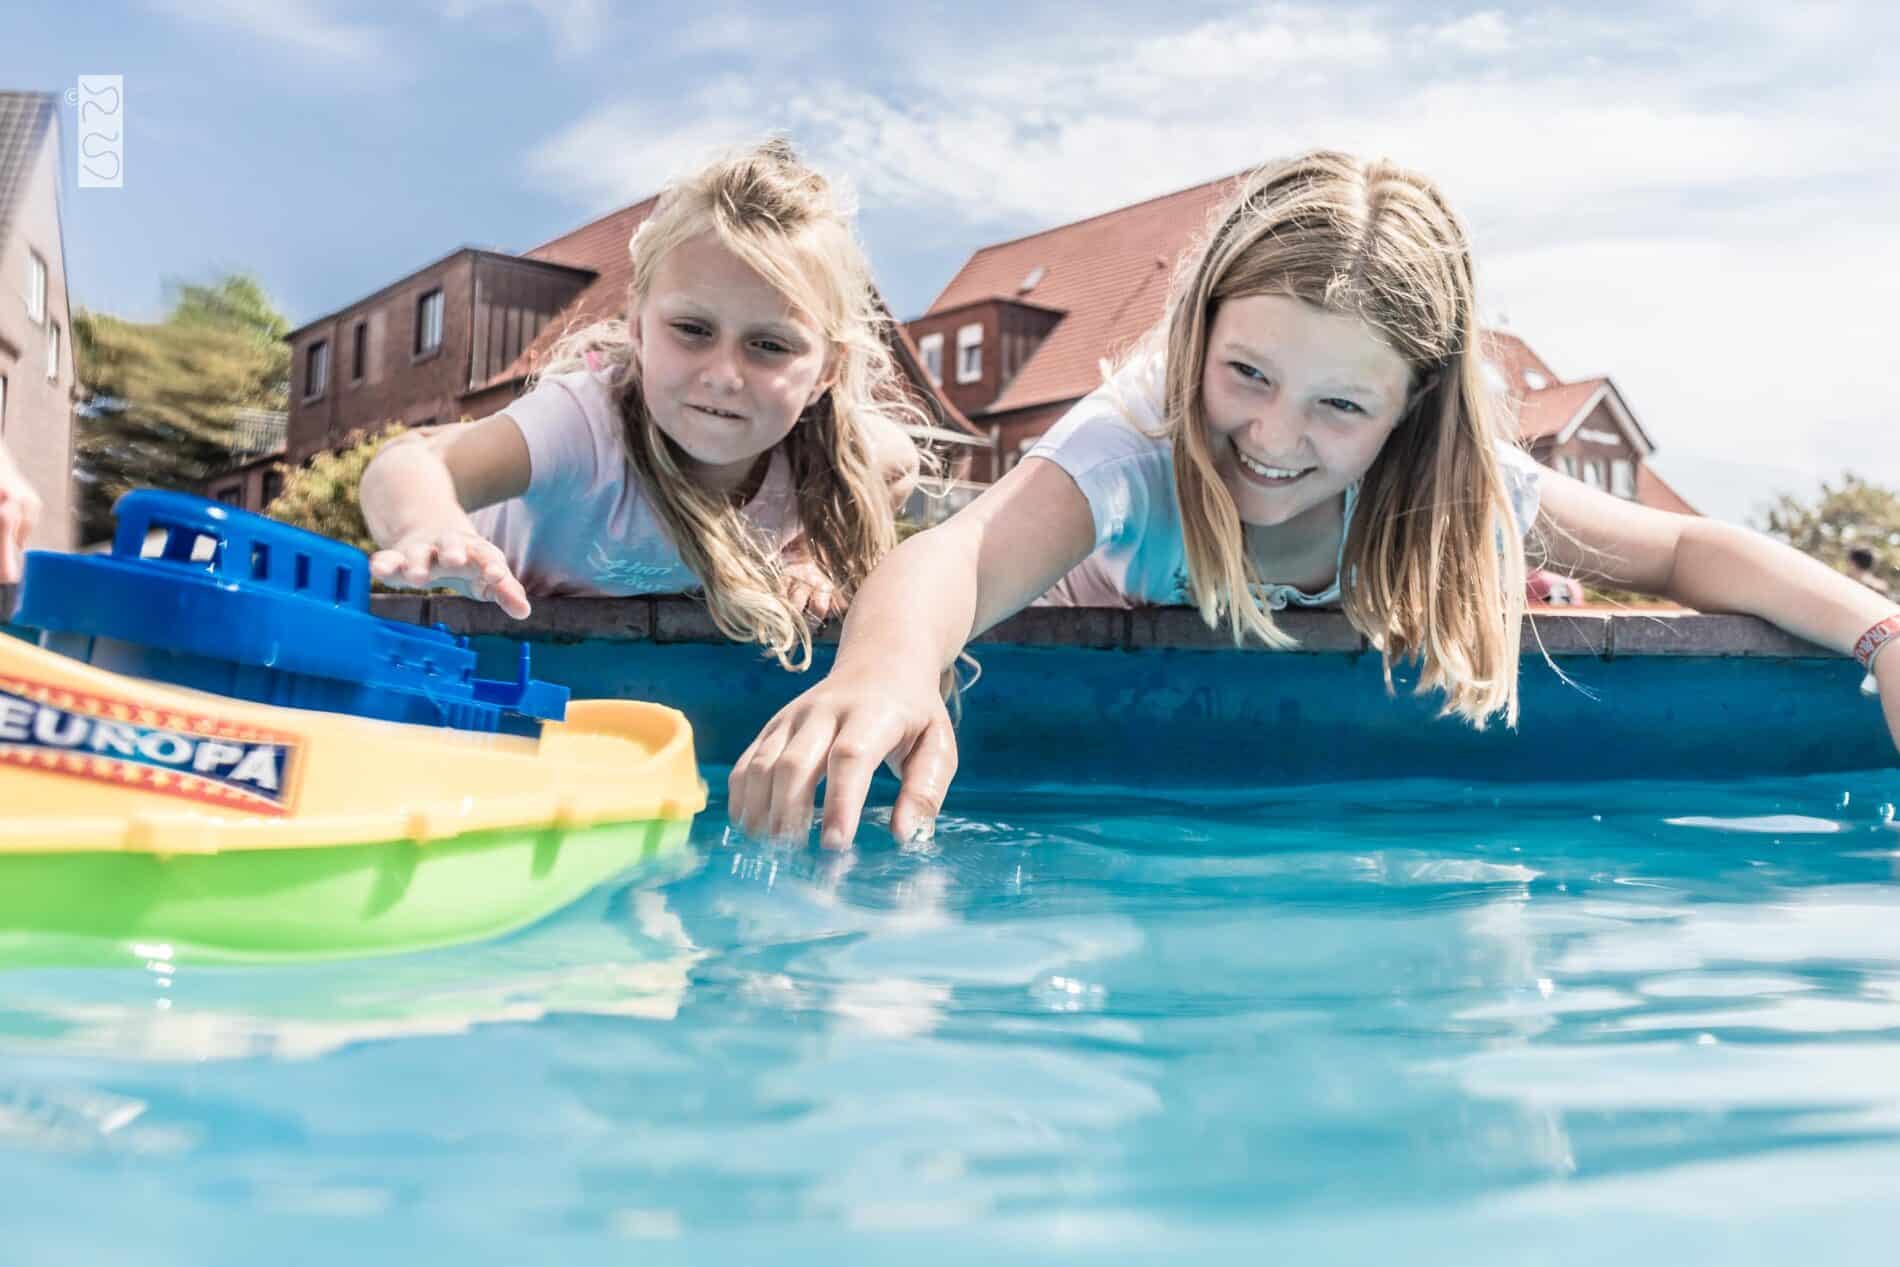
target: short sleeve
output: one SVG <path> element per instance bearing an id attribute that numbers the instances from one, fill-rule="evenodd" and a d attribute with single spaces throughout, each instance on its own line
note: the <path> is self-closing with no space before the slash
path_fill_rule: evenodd
<path id="1" fill-rule="evenodd" d="M 1131 541 L 1157 511 L 1172 513 L 1172 484 L 1167 443 L 1160 433 L 1158 413 L 1145 390 L 1148 366 L 1135 365 L 1081 401 L 1036 442 L 1026 455 L 1052 461 L 1073 479 L 1089 504 L 1097 549 Z M 1156 504 L 1157 492 L 1164 494 L 1164 504 Z"/>
<path id="2" fill-rule="evenodd" d="M 523 435 L 530 457 L 530 477 L 526 496 L 536 499 L 589 487 L 600 474 L 600 449 L 595 420 L 590 417 L 590 403 L 596 412 L 610 402 L 583 400 L 583 393 L 606 393 L 585 375 L 574 374 L 545 379 L 501 411 L 513 419 Z"/>

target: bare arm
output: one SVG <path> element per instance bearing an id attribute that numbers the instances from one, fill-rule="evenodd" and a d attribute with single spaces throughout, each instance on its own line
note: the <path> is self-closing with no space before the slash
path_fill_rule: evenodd
<path id="1" fill-rule="evenodd" d="M 468 513 L 525 492 L 530 476 L 529 450 L 518 426 L 505 412 L 475 423 L 426 429 L 391 443 L 366 468 L 359 493 L 366 522 L 380 549 L 369 563 L 376 579 L 422 586 L 435 581 L 461 582 L 478 596 L 490 597 L 517 619 L 529 613 L 526 595 L 498 549 L 477 533 Z"/>
<path id="2" fill-rule="evenodd" d="M 827 847 L 843 847 L 854 837 L 871 780 L 879 763 L 889 759 L 901 765 L 903 783 L 892 822 L 893 835 L 907 840 L 934 821 L 956 766 L 955 740 L 939 689 L 940 676 L 971 638 L 1029 603 L 1090 553 L 1095 535 L 1087 501 L 1068 475 L 1052 462 L 1029 458 L 952 519 L 905 542 L 873 572 L 847 616 L 836 664 L 827 678 L 780 711 L 736 763 L 729 781 L 729 815 L 752 834 L 802 838 L 810 823 L 818 783 L 827 782 L 823 839 Z"/>
<path id="3" fill-rule="evenodd" d="M 1540 517 L 1552 565 L 1587 579 L 1667 597 L 1699 611 L 1752 613 L 1801 638 L 1847 655 L 1867 628 L 1900 610 L 1893 600 L 1764 535 L 1720 521 L 1661 512 L 1606 494 L 1563 476 L 1545 472 Z M 1883 706 L 1896 745 L 1900 745 L 1900 656 L 1890 651 L 1875 661 Z"/>

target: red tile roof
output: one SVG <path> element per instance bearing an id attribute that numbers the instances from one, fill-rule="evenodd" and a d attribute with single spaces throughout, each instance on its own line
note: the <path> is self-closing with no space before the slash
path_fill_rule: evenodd
<path id="1" fill-rule="evenodd" d="M 1657 474 L 1650 463 L 1642 462 L 1637 464 L 1637 501 L 1646 506 L 1687 515 L 1700 515 L 1697 511 Z"/>
<path id="2" fill-rule="evenodd" d="M 1502 330 L 1486 330 L 1481 337 L 1485 357 L 1500 371 L 1513 397 L 1563 382 L 1520 337 Z"/>
<path id="3" fill-rule="evenodd" d="M 1526 443 L 1559 434 L 1584 411 L 1607 382 L 1605 378 L 1594 378 L 1574 383 L 1561 383 L 1539 390 L 1526 392 L 1521 390 L 1510 393 L 1518 402 L 1519 430 L 1520 439 Z"/>
<path id="4" fill-rule="evenodd" d="M 985 413 L 991 414 L 1083 397 L 1101 383 L 1099 362 L 1129 347 L 1162 317 L 1175 263 L 1240 178 L 1229 177 L 980 250 L 971 257 L 931 305 L 930 314 L 993 297 L 1025 302 L 1066 313 Z M 1038 267 L 1044 272 L 1031 288 L 1019 289 Z"/>

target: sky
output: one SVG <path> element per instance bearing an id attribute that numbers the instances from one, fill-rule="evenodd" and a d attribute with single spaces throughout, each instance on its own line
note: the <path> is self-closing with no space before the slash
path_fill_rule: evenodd
<path id="1" fill-rule="evenodd" d="M 464 244 L 522 251 L 654 190 L 714 149 L 776 129 L 853 190 L 879 284 L 900 318 L 920 314 L 973 250 L 1321 145 L 1389 156 L 1434 177 L 1471 227 L 1486 318 L 1524 337 L 1563 378 L 1610 375 L 1656 444 L 1655 467 L 1700 509 L 1731 518 L 1845 470 L 1900 487 L 1900 355 L 1900 7 L 1883 0 L 1548 4 L 1231 4 L 1106 0 L 1086 6 L 971 0 L 953 5 L 671 6 L 610 0 L 130 0 L 81 6 L 33 1 L 0 14 L 0 87 L 66 92 L 81 73 L 125 76 L 125 187 L 65 190 L 64 224 L 73 303 L 142 319 L 163 312 L 168 284 L 242 269 L 258 277 L 295 325 L 336 309 Z"/>

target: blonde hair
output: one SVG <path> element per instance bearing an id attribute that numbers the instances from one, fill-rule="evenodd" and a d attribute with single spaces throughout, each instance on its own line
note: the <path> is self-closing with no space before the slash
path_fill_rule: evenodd
<path id="1" fill-rule="evenodd" d="M 1412 368 L 1412 393 L 1401 419 L 1364 475 L 1342 559 L 1340 583 L 1345 614 L 1382 654 L 1388 690 L 1394 662 L 1419 661 L 1418 691 L 1442 690 L 1445 708 L 1480 727 L 1495 713 L 1515 725 L 1525 555 L 1494 443 L 1509 435 L 1505 410 L 1483 383 L 1472 264 L 1464 230 L 1431 181 L 1389 163 L 1318 151 L 1251 173 L 1222 211 L 1177 285 L 1166 320 L 1165 399 L 1193 604 L 1211 627 L 1225 619 L 1237 643 L 1250 634 L 1275 647 L 1291 643 L 1250 588 L 1260 580 L 1247 554 L 1237 508 L 1216 467 L 1201 399 L 1201 380 L 1212 321 L 1223 300 L 1259 294 L 1283 295 L 1368 322 Z"/>
<path id="2" fill-rule="evenodd" d="M 680 244 L 709 233 L 821 329 L 830 353 L 830 385 L 781 443 L 789 463 L 802 535 L 813 560 L 847 601 L 897 539 L 894 508 L 868 441 L 869 427 L 925 421 L 899 374 L 887 340 L 891 322 L 875 292 L 867 260 L 851 229 L 851 209 L 821 174 L 800 161 L 790 143 L 776 137 L 723 156 L 667 187 L 629 244 L 634 269 L 627 300 L 628 319 L 634 320 L 662 259 Z M 701 581 L 711 616 L 727 638 L 760 643 L 787 669 L 804 670 L 811 661 L 811 633 L 803 612 L 791 603 L 776 548 L 725 495 L 701 487 L 685 472 L 678 447 L 657 426 L 644 402 L 627 321 L 615 319 L 569 334 L 553 347 L 540 375 L 587 369 L 609 376 L 621 411 L 631 471 L 684 561 Z"/>

